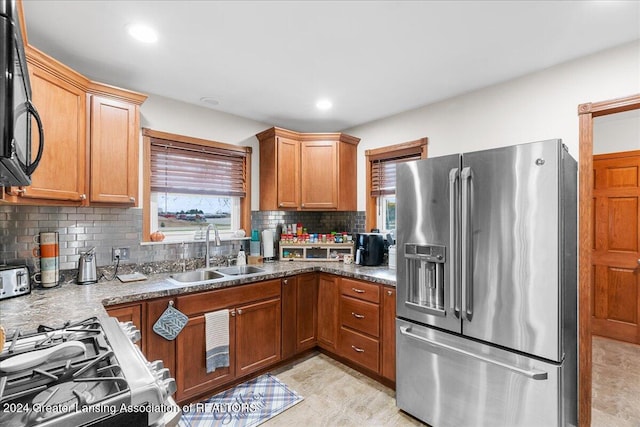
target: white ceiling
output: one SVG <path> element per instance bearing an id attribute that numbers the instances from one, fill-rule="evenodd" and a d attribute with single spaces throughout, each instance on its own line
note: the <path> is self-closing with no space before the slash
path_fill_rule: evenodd
<path id="1" fill-rule="evenodd" d="M 97 81 L 202 105 L 201 97 L 212 97 L 220 103 L 211 108 L 298 131 L 338 131 L 510 79 L 640 38 L 640 1 L 235 1 L 179 1 L 23 0 L 29 42 L 74 69 Z M 146 46 L 129 38 L 125 26 L 135 22 L 145 22 L 159 32 L 158 43 Z M 335 107 L 325 113 L 314 107 L 319 98 L 329 98 Z"/>

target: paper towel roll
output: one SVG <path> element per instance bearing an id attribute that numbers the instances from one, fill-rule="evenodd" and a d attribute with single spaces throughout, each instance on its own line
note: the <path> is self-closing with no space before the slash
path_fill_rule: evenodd
<path id="1" fill-rule="evenodd" d="M 274 232 L 271 230 L 265 230 L 262 232 L 263 252 L 263 256 L 266 258 L 274 258 Z"/>

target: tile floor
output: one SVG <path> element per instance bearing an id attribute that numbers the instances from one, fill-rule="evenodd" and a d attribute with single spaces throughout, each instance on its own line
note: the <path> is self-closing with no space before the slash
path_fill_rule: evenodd
<path id="1" fill-rule="evenodd" d="M 305 398 L 302 402 L 263 424 L 267 427 L 296 425 L 309 427 L 322 426 L 368 426 L 418 426 L 425 425 L 395 407 L 395 392 L 360 373 L 320 353 L 315 353 L 303 359 L 273 371 L 278 378 Z M 640 427 L 640 346 L 620 342 L 599 337 L 593 337 L 593 398 L 592 427 Z"/>
<path id="2" fill-rule="evenodd" d="M 265 427 L 288 426 L 317 427 L 324 426 L 357 427 L 382 426 L 388 427 L 399 426 L 420 426 L 425 425 L 395 407 L 395 392 L 360 373 L 320 353 L 314 353 L 304 359 L 270 372 L 284 383 L 304 397 L 303 401 L 261 425 Z"/>
<path id="3" fill-rule="evenodd" d="M 640 346 L 600 337 L 593 336 L 592 369 L 593 383 L 592 394 L 592 427 L 640 427 Z"/>

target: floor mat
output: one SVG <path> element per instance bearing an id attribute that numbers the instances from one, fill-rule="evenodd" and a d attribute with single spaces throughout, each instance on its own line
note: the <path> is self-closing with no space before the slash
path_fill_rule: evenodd
<path id="1" fill-rule="evenodd" d="M 259 425 L 303 400 L 301 396 L 289 388 L 274 376 L 270 374 L 266 374 L 241 384 L 233 388 L 218 394 L 205 401 L 189 405 L 188 411 L 183 411 L 179 424 L 180 427 L 212 427 L 223 426 L 246 427 Z"/>

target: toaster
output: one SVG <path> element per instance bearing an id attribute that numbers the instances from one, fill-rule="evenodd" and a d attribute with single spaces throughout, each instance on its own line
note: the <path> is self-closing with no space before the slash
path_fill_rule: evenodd
<path id="1" fill-rule="evenodd" d="M 12 297 L 28 294 L 31 292 L 30 280 L 28 268 L 24 266 L 0 266 L 0 300 Z"/>

